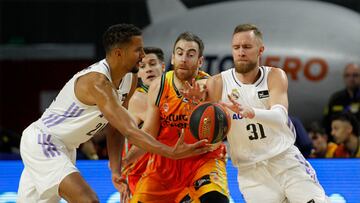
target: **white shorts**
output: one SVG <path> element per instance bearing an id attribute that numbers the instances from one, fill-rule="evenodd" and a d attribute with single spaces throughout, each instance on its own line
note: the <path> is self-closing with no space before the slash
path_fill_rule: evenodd
<path id="1" fill-rule="evenodd" d="M 69 150 L 63 143 L 52 136 L 44 132 L 33 124 L 24 130 L 21 140 L 20 149 L 21 155 L 24 165 L 24 169 L 21 176 L 19 185 L 17 202 L 59 202 L 60 198 L 58 191 L 59 185 L 66 176 L 74 172 L 79 172 L 75 166 L 76 156 L 76 149 Z"/>
<path id="2" fill-rule="evenodd" d="M 274 203 L 281 203 L 285 202 L 296 203 L 322 203 L 329 202 L 322 187 L 318 182 L 315 171 L 309 163 L 305 159 L 295 146 L 270 159 L 255 164 L 251 166 L 243 167 L 238 167 L 238 177 L 239 187 L 247 203 L 257 203 L 261 202 Z"/>

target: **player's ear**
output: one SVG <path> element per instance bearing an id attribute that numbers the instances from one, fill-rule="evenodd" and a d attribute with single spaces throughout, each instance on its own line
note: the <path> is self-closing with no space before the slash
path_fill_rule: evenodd
<path id="1" fill-rule="evenodd" d="M 162 72 L 166 71 L 165 70 L 165 63 L 163 62 L 162 61 L 161 66 Z"/>
<path id="2" fill-rule="evenodd" d="M 204 62 L 204 56 L 200 56 L 202 57 L 199 57 L 198 62 L 198 66 L 199 68 L 202 67 L 202 66 Z"/>
<path id="3" fill-rule="evenodd" d="M 263 52 L 264 52 L 265 48 L 262 44 L 259 49 L 259 56 L 262 56 Z"/>
<path id="4" fill-rule="evenodd" d="M 175 61 L 174 57 L 175 59 L 174 53 L 172 53 L 171 60 L 171 65 L 174 65 L 174 59 Z"/>
<path id="5" fill-rule="evenodd" d="M 120 48 L 114 48 L 113 51 L 114 55 L 118 57 L 122 56 L 123 52 L 122 54 L 123 50 Z"/>

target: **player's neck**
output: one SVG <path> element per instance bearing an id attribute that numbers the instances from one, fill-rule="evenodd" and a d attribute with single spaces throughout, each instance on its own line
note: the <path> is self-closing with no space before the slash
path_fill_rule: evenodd
<path id="1" fill-rule="evenodd" d="M 184 89 L 185 87 L 185 83 L 186 81 L 190 84 L 192 84 L 192 79 L 196 77 L 198 74 L 198 70 L 194 75 L 194 76 L 187 80 L 183 80 L 179 79 L 176 75 L 174 71 L 173 75 L 174 74 L 173 78 L 174 76 L 174 83 L 176 88 L 180 90 L 180 89 Z"/>
<path id="2" fill-rule="evenodd" d="M 235 71 L 236 75 L 236 76 L 239 80 L 240 81 L 244 84 L 252 84 L 256 82 L 259 78 L 261 76 L 261 72 L 259 66 L 257 66 L 257 67 L 250 71 L 246 73 L 239 73 Z"/>
<path id="3" fill-rule="evenodd" d="M 116 88 L 117 87 L 119 86 L 122 79 L 128 72 L 128 70 L 124 67 L 123 67 L 124 65 L 119 63 L 114 60 L 111 59 L 111 57 L 107 57 L 106 60 L 108 64 L 110 69 L 110 73 L 112 81 L 112 82 Z"/>

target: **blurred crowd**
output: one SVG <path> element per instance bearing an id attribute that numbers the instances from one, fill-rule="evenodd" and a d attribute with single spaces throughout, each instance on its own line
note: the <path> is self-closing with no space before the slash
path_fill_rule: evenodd
<path id="1" fill-rule="evenodd" d="M 322 121 L 314 121 L 308 126 L 304 126 L 299 118 L 295 115 L 290 117 L 296 129 L 297 136 L 295 144 L 300 150 L 306 158 L 360 158 L 359 122 L 360 108 L 360 68 L 359 64 L 351 63 L 344 68 L 342 77 L 343 77 L 344 84 L 342 89 L 331 94 L 327 104 L 324 108 L 324 115 Z M 21 135 L 13 131 L 6 129 L 2 129 L 0 125 L 0 160 L 21 159 L 19 149 Z M 107 159 L 106 142 L 105 137 L 100 134 L 94 136 L 91 140 L 81 145 L 78 151 L 77 159 L 86 159 L 90 160 Z"/>

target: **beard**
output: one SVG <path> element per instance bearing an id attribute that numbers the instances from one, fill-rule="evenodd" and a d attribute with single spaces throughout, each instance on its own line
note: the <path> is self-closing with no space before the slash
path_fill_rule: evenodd
<path id="1" fill-rule="evenodd" d="M 194 72 L 186 72 L 188 73 L 183 72 L 178 69 L 174 69 L 174 73 L 177 78 L 182 81 L 191 81 L 191 80 L 194 76 Z"/>
<path id="2" fill-rule="evenodd" d="M 257 62 L 240 63 L 236 63 L 235 61 L 235 68 L 236 72 L 244 74 L 245 73 L 247 73 L 251 71 L 257 67 Z"/>

